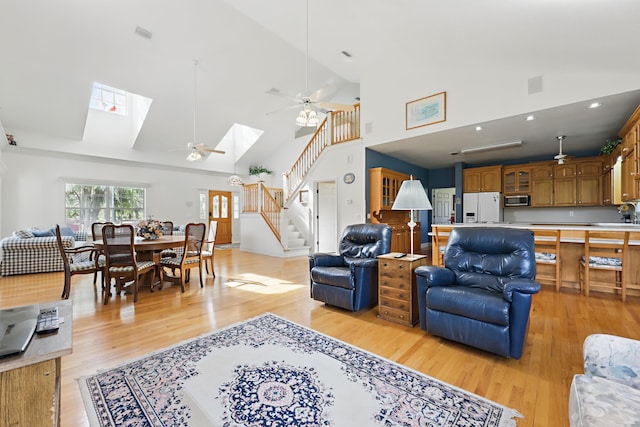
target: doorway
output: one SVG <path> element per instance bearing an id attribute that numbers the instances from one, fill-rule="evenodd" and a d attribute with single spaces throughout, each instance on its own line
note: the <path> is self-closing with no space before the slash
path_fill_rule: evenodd
<path id="1" fill-rule="evenodd" d="M 335 181 L 323 181 L 316 183 L 315 213 L 316 223 L 316 252 L 337 252 L 337 187 Z"/>
<path id="2" fill-rule="evenodd" d="M 216 244 L 223 244 L 232 243 L 232 229 L 233 205 L 231 202 L 231 192 L 209 190 L 209 221 L 217 221 Z"/>
<path id="3" fill-rule="evenodd" d="M 449 224 L 455 222 L 455 187 L 449 188 L 438 188 L 432 190 L 432 199 L 433 203 L 432 218 L 432 224 Z"/>

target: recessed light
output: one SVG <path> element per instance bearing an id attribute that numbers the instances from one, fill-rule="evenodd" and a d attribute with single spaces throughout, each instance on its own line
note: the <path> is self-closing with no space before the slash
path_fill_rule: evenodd
<path id="1" fill-rule="evenodd" d="M 594 102 L 590 104 L 588 108 L 590 108 L 591 109 L 600 107 L 602 104 L 598 102 Z"/>
<path id="2" fill-rule="evenodd" d="M 535 120 L 535 116 L 531 115 L 527 116 L 525 120 L 527 121 L 531 121 Z"/>
<path id="3" fill-rule="evenodd" d="M 477 131 L 481 131 L 483 128 L 480 126 L 476 126 L 475 129 Z"/>

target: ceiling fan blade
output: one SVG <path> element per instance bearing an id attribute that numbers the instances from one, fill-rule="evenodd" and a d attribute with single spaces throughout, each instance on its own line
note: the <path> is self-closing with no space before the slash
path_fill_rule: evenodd
<path id="1" fill-rule="evenodd" d="M 315 102 L 314 104 L 323 109 L 333 111 L 349 111 L 351 112 L 355 110 L 355 107 L 352 105 L 327 102 L 318 101 L 320 102 Z"/>
<path id="2" fill-rule="evenodd" d="M 295 96 L 282 93 L 276 88 L 271 88 L 265 93 L 272 95 L 282 97 L 290 100 L 298 104 L 301 102 L 299 98 Z"/>
<path id="3" fill-rule="evenodd" d="M 335 85 L 327 84 L 309 95 L 309 98 L 318 102 L 323 99 L 330 99 L 337 93 L 338 89 Z"/>
<path id="4" fill-rule="evenodd" d="M 266 113 L 266 115 L 271 115 L 280 113 L 286 111 L 294 109 L 302 108 L 300 104 L 295 104 L 297 105 L 293 105 L 286 107 L 285 107 L 269 112 Z"/>
<path id="5" fill-rule="evenodd" d="M 191 146 L 202 154 L 206 156 L 205 152 L 216 153 L 221 154 L 225 154 L 225 151 L 214 149 L 209 147 L 203 143 L 200 143 L 194 146 L 193 145 Z"/>

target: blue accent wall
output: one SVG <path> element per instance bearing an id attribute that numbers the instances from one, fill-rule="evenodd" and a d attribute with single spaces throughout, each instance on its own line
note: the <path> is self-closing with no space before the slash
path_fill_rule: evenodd
<path id="1" fill-rule="evenodd" d="M 430 198 L 431 190 L 430 192 L 429 171 L 421 167 L 369 149 L 365 149 L 366 182 L 365 186 L 366 196 L 366 205 L 367 213 L 370 213 L 370 201 L 369 197 L 370 191 L 370 186 L 369 169 L 373 168 L 382 167 L 410 175 L 413 175 L 414 179 L 419 179 Z M 430 230 L 431 218 L 430 211 L 420 211 L 419 219 L 421 223 L 421 242 L 430 242 L 430 238 L 428 234 Z"/>

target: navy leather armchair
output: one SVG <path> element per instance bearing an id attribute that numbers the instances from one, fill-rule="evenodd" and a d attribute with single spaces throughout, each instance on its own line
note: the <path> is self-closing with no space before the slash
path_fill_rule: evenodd
<path id="1" fill-rule="evenodd" d="M 419 267 L 415 270 L 418 290 L 418 303 L 421 328 L 429 333 L 504 356 L 519 359 L 522 354 L 527 331 L 532 295 L 540 291 L 540 285 L 535 281 L 536 269 L 533 232 L 529 230 L 498 227 L 457 227 L 452 230 L 444 256 L 445 267 L 427 266 Z"/>
<path id="2" fill-rule="evenodd" d="M 358 311 L 375 305 L 378 300 L 378 263 L 377 256 L 390 252 L 391 238 L 391 228 L 384 224 L 367 224 L 348 225 L 343 232 L 339 248 L 339 255 L 322 253 L 309 255 L 311 291 L 312 298 L 330 305 L 339 307 L 353 311 Z"/>

